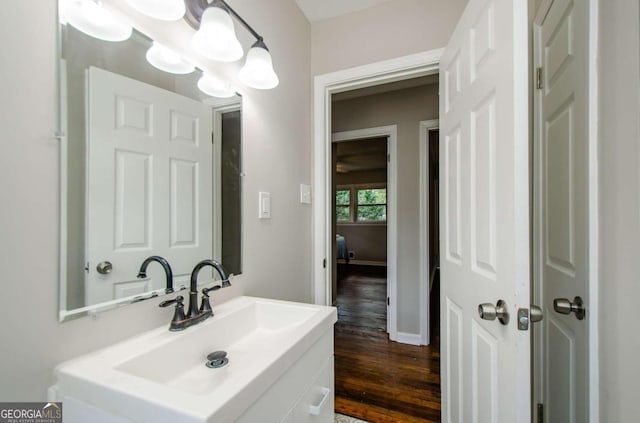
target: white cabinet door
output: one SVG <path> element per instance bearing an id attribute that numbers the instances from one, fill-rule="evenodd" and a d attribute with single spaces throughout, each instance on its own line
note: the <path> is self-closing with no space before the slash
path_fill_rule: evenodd
<path id="1" fill-rule="evenodd" d="M 523 0 L 470 0 L 444 52 L 440 65 L 440 128 L 441 234 L 441 309 L 443 314 L 441 334 L 442 422 L 530 423 L 530 332 L 517 330 L 516 315 L 518 307 L 529 308 L 530 271 L 529 224 L 528 60 L 528 36 L 527 2 Z M 496 305 L 499 300 L 504 301 L 510 318 L 508 322 L 481 319 L 478 309 L 481 303 Z"/>
<path id="2" fill-rule="evenodd" d="M 165 287 L 164 275 L 139 281 L 136 277 L 140 264 L 149 254 L 161 255 L 169 261 L 174 271 L 174 285 L 185 282 L 196 261 L 212 257 L 212 113 L 209 107 L 180 95 L 93 67 L 88 70 L 87 126 L 88 130 L 87 258 L 86 303 L 94 304 Z M 110 261 L 114 267 L 110 274 L 99 274 L 95 267 L 102 261 Z"/>
<path id="3" fill-rule="evenodd" d="M 554 311 L 554 300 L 563 298 L 574 303 L 575 296 L 580 297 L 587 309 L 590 301 L 588 288 L 589 274 L 589 177 L 587 71 L 588 67 L 588 1 L 554 0 L 534 30 L 535 66 L 541 69 L 540 79 L 541 87 L 535 91 L 536 122 L 534 147 L 536 156 L 534 172 L 535 190 L 534 211 L 536 240 L 534 254 L 535 261 L 536 297 L 544 311 L 544 321 L 536 327 L 535 349 L 536 361 L 536 400 L 544 405 L 544 421 L 573 423 L 589 421 L 589 393 L 588 332 L 590 320 L 588 314 L 580 321 L 574 312 L 565 316 Z"/>

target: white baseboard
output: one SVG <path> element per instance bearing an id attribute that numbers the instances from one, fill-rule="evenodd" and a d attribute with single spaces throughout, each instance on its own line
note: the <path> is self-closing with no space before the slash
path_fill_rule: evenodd
<path id="1" fill-rule="evenodd" d="M 422 340 L 420 334 L 405 333 L 401 332 L 397 332 L 396 338 L 395 341 L 399 343 L 414 345 L 423 345 Z"/>

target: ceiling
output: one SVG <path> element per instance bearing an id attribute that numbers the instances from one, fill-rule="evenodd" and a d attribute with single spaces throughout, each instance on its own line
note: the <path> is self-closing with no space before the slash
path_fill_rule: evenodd
<path id="1" fill-rule="evenodd" d="M 361 171 L 380 170 L 386 169 L 387 165 L 387 137 L 341 142 L 336 143 L 336 169 L 338 173 L 345 173 Z"/>
<path id="2" fill-rule="evenodd" d="M 390 0 L 296 0 L 297 4 L 306 16 L 309 21 L 313 22 L 345 14 L 362 10 Z"/>

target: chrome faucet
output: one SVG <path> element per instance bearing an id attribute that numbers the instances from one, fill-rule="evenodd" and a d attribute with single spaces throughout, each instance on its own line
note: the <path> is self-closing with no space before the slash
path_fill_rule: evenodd
<path id="1" fill-rule="evenodd" d="M 147 277 L 146 271 L 149 264 L 154 261 L 158 263 L 162 266 L 165 273 L 166 279 L 166 284 L 165 293 L 170 293 L 174 291 L 173 286 L 173 275 L 171 267 L 167 260 L 160 256 L 150 256 L 144 260 L 140 267 L 137 277 L 141 279 Z"/>
<path id="2" fill-rule="evenodd" d="M 231 286 L 227 273 L 220 263 L 213 260 L 203 260 L 196 265 L 191 273 L 188 312 L 184 313 L 183 297 L 179 296 L 172 300 L 164 301 L 158 306 L 162 307 L 166 307 L 172 304 L 176 304 L 175 312 L 170 325 L 169 330 L 174 331 L 179 331 L 205 320 L 213 315 L 213 313 L 209 299 L 209 292 L 217 290 L 223 287 L 227 287 Z M 202 305 L 198 307 L 198 302 L 197 279 L 199 273 L 205 266 L 211 266 L 218 272 L 222 280 L 222 286 L 216 285 L 202 290 Z"/>

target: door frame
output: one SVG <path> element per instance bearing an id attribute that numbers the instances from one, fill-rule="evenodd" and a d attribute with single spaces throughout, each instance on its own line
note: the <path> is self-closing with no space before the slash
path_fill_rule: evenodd
<path id="1" fill-rule="evenodd" d="M 587 136 L 588 162 L 588 191 L 589 227 L 588 242 L 589 278 L 588 283 L 589 301 L 586 322 L 589 326 L 588 331 L 589 403 L 589 423 L 600 423 L 600 393 L 598 388 L 600 383 L 599 360 L 599 259 L 599 163 L 599 118 L 598 48 L 599 42 L 599 0 L 588 0 L 587 6 L 588 20 L 587 24 L 588 40 L 587 56 L 588 66 L 587 74 L 588 88 L 587 98 L 588 122 Z M 542 23 L 555 0 L 543 0 L 535 14 L 531 30 L 534 34 Z M 534 149 L 539 143 L 534 128 L 540 118 L 535 101 L 535 87 L 532 87 L 533 118 L 531 134 Z M 539 289 L 539 282 L 537 278 L 539 274 L 538 263 L 532 260 L 532 300 L 539 301 L 536 296 Z M 533 219 L 534 230 L 532 236 L 533 247 L 537 250 L 539 241 L 536 236 L 539 223 Z M 532 43 L 532 76 L 535 71 L 536 44 L 534 35 Z M 532 179 L 533 200 L 539 197 L 539 184 L 534 184 Z M 542 387 L 535 386 L 534 398 L 540 394 Z M 532 383 L 538 383 L 535 372 L 532 376 Z M 532 161 L 532 171 L 536 168 L 536 163 Z M 532 348 L 540 347 L 532 343 Z M 532 154 L 533 161 L 537 157 Z M 536 356 L 532 356 L 532 364 Z M 532 207 L 536 206 L 532 201 Z M 532 337 L 534 343 L 536 338 Z"/>
<path id="2" fill-rule="evenodd" d="M 210 105 L 212 109 L 212 138 L 213 146 L 212 151 L 213 155 L 212 180 L 214 193 L 213 196 L 212 214 L 213 222 L 213 258 L 221 262 L 222 254 L 222 222 L 221 199 L 222 191 L 221 182 L 220 165 L 222 150 L 222 114 L 235 111 L 242 111 L 242 97 L 237 95 L 230 98 L 211 98 L 204 101 L 204 103 Z M 242 152 L 241 154 L 241 167 L 242 165 Z"/>
<path id="3" fill-rule="evenodd" d="M 314 304 L 331 305 L 331 273 L 326 267 L 326 259 L 333 254 L 333 242 L 326 242 L 329 238 L 328 234 L 331 227 L 331 215 L 329 211 L 331 191 L 330 187 L 331 151 L 331 94 L 438 73 L 440 58 L 444 49 L 435 49 L 415 54 L 320 75 L 314 77 L 313 108 L 313 253 L 313 265 L 312 294 Z"/>
<path id="4" fill-rule="evenodd" d="M 397 193 L 397 125 L 388 125 L 390 126 L 375 127 L 332 133 L 331 143 L 370 138 L 387 137 L 387 153 L 389 158 L 387 168 L 387 259 L 387 295 L 388 299 L 387 318 L 387 331 L 391 340 L 398 341 L 397 320 Z M 331 249 L 329 257 L 333 260 L 335 256 L 333 249 L 334 243 L 327 243 Z M 327 297 L 331 302 L 332 294 L 332 283 L 329 283 Z M 332 239 L 332 225 L 328 225 L 327 239 Z M 329 191 L 332 191 L 333 184 L 329 183 Z M 332 272 L 326 272 L 332 277 Z M 330 180 L 332 174 L 328 172 Z M 330 219 L 333 211 L 329 215 Z M 327 269 L 332 268 L 328 265 Z"/>
<path id="5" fill-rule="evenodd" d="M 420 268 L 419 278 L 420 306 L 419 317 L 420 315 L 420 331 L 421 345 L 429 345 L 431 340 L 430 327 L 430 278 L 429 269 L 430 265 L 429 236 L 429 173 L 430 169 L 429 162 L 429 133 L 434 130 L 439 129 L 439 119 L 419 121 L 419 146 L 420 208 L 420 228 L 419 232 L 420 236 L 419 244 Z"/>

